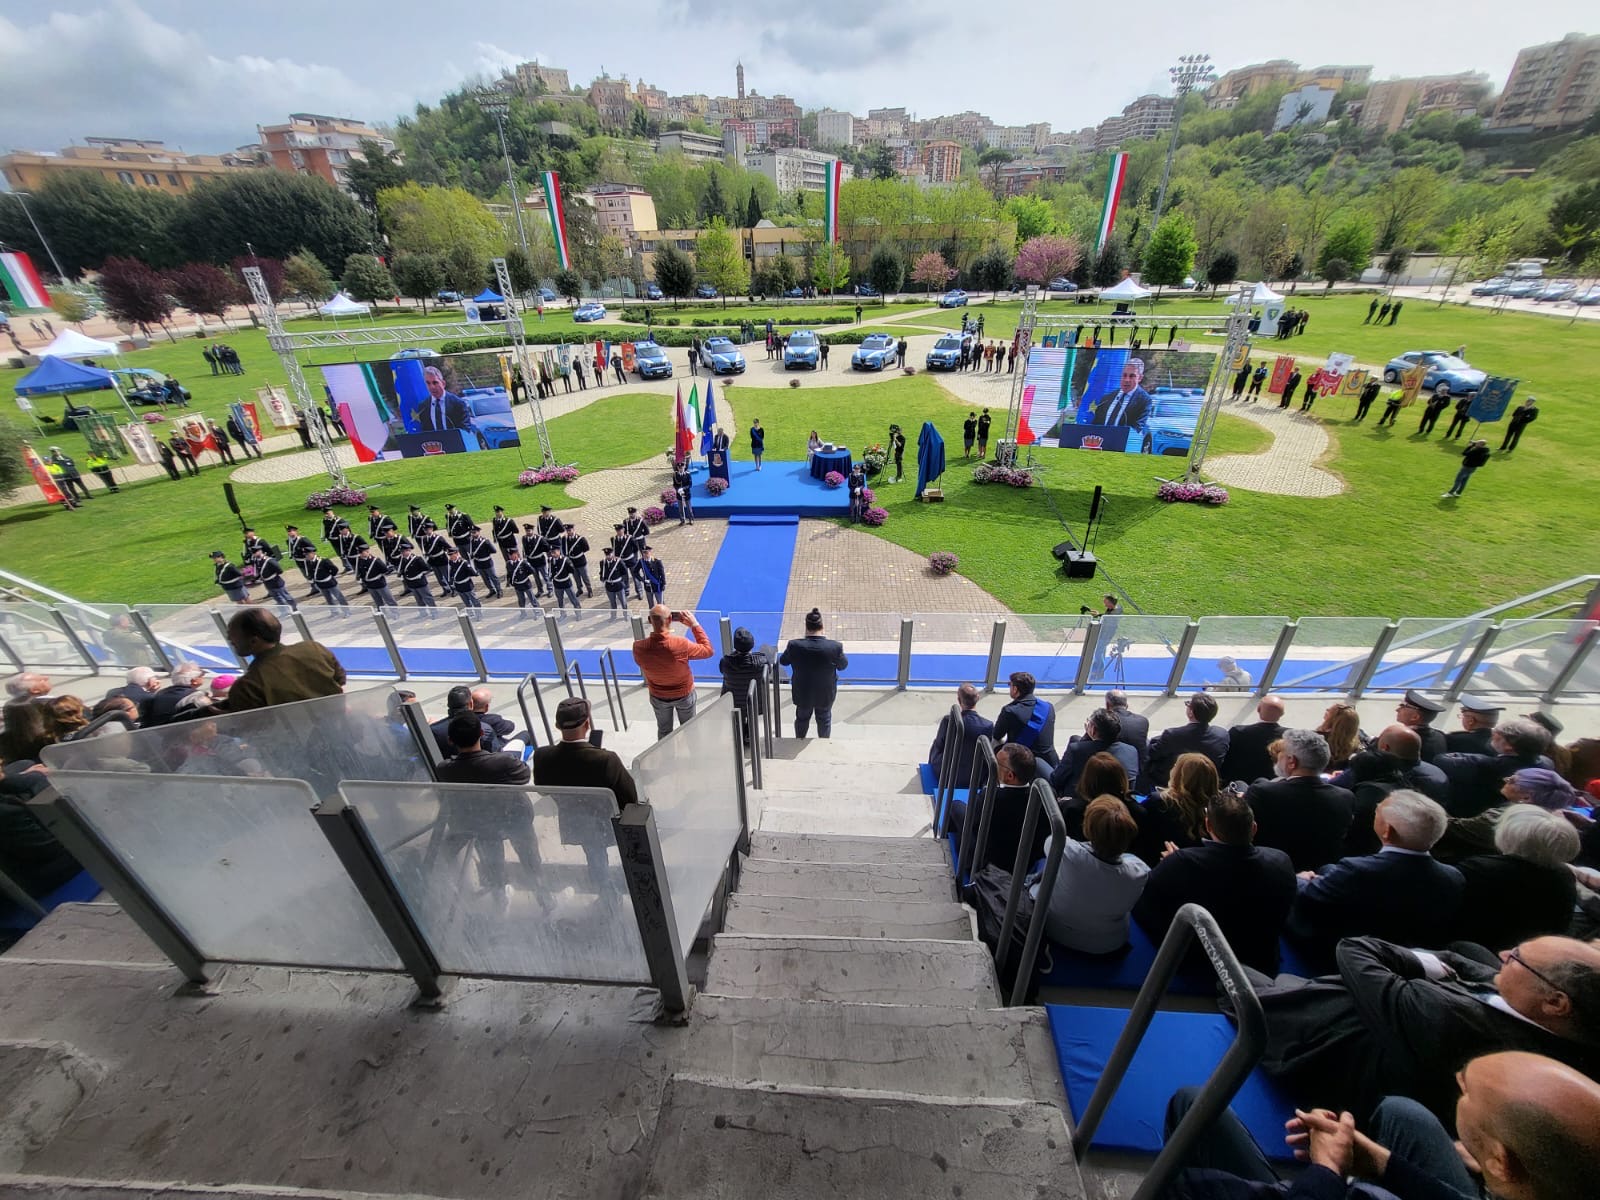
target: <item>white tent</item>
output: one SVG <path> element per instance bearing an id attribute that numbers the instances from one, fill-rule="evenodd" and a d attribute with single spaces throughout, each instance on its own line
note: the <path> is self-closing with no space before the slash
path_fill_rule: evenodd
<path id="1" fill-rule="evenodd" d="M 1228 297 L 1225 303 L 1230 306 L 1236 306 L 1242 303 L 1247 305 L 1264 304 L 1285 299 L 1283 295 L 1276 292 L 1263 282 L 1252 284 L 1243 284 L 1241 290 Z"/>
<path id="2" fill-rule="evenodd" d="M 1151 296 L 1152 292 L 1135 282 L 1131 277 L 1125 278 L 1113 287 L 1102 290 L 1099 294 L 1100 300 L 1123 301 L 1132 301 L 1144 299 Z"/>
<path id="3" fill-rule="evenodd" d="M 92 338 L 75 330 L 65 329 L 48 345 L 34 352 L 41 357 L 50 356 L 66 359 L 71 359 L 104 356 L 115 356 L 118 352 L 118 344 Z"/>
<path id="4" fill-rule="evenodd" d="M 331 300 L 319 307 L 319 314 L 326 316 L 340 317 L 344 316 L 367 315 L 370 311 L 370 306 L 355 301 L 345 293 L 339 292 Z"/>

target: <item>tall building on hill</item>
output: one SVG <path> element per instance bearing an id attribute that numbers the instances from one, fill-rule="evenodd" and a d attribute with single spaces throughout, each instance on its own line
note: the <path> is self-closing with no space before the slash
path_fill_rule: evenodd
<path id="1" fill-rule="evenodd" d="M 1553 43 L 1521 49 L 1488 126 L 1495 129 L 1539 131 L 1561 129 L 1579 125 L 1600 108 L 1600 36 L 1572 33 Z"/>
<path id="2" fill-rule="evenodd" d="M 1453 75 L 1398 79 L 1376 82 L 1371 85 L 1363 102 L 1358 123 L 1362 129 L 1391 134 L 1420 117 L 1433 112 L 1445 112 L 1459 116 L 1471 115 L 1488 94 L 1490 86 L 1489 76 L 1481 72 L 1464 72 Z"/>
<path id="3" fill-rule="evenodd" d="M 825 109 L 817 113 L 817 140 L 824 145 L 850 146 L 854 143 L 854 130 L 855 120 L 851 113 Z"/>
<path id="4" fill-rule="evenodd" d="M 291 114 L 287 125 L 257 126 L 261 143 L 274 168 L 291 173 L 315 175 L 342 189 L 346 189 L 349 164 L 361 158 L 360 144 L 364 141 L 374 141 L 387 152 L 395 151 L 395 143 L 364 122 L 312 114 Z"/>
<path id="5" fill-rule="evenodd" d="M 736 62 L 736 87 L 737 99 L 741 101 L 745 100 L 745 84 L 744 69 L 741 62 Z"/>
<path id="6" fill-rule="evenodd" d="M 1295 87 L 1300 71 L 1298 64 L 1289 60 L 1271 60 L 1264 63 L 1254 64 L 1228 71 L 1219 77 L 1206 91 L 1207 104 L 1213 109 L 1228 108 L 1239 100 L 1276 87 Z"/>
<path id="7" fill-rule="evenodd" d="M 920 163 L 929 183 L 950 183 L 959 178 L 962 162 L 962 145 L 952 140 L 937 140 L 928 143 L 922 147 L 919 158 Z"/>
<path id="8" fill-rule="evenodd" d="M 525 93 L 530 95 L 539 92 L 562 94 L 571 90 L 567 69 L 543 66 L 536 61 L 518 64 L 513 73 L 519 88 Z"/>
<path id="9" fill-rule="evenodd" d="M 1369 82 L 1372 71 L 1371 65 L 1324 65 L 1303 70 L 1296 79 L 1296 85 L 1303 86 L 1308 84 L 1328 89 L 1336 93 L 1347 87 L 1357 87 Z"/>
<path id="10" fill-rule="evenodd" d="M 1173 122 L 1174 102 L 1172 97 L 1146 94 L 1137 98 L 1123 109 L 1123 137 L 1128 140 L 1151 138 L 1170 131 Z"/>
<path id="11" fill-rule="evenodd" d="M 584 197 L 594 209 L 600 234 L 615 234 L 631 245 L 636 242 L 638 235 L 655 232 L 658 228 L 656 212 L 653 199 L 648 191 L 633 184 L 603 183 L 588 188 Z"/>
<path id="12" fill-rule="evenodd" d="M 721 161 L 724 156 L 724 141 L 721 137 L 685 130 L 663 132 L 657 140 L 658 152 L 680 151 L 691 162 Z"/>
<path id="13" fill-rule="evenodd" d="M 599 116 L 602 124 L 617 126 L 625 123 L 631 118 L 634 102 L 633 89 L 626 77 L 615 79 L 603 74 L 592 82 L 588 91 L 588 100 Z"/>
<path id="14" fill-rule="evenodd" d="M 200 181 L 263 168 L 268 165 L 260 148 L 244 148 L 240 152 L 220 155 L 188 154 L 155 140 L 92 137 L 56 152 L 18 150 L 0 157 L 0 171 L 13 191 L 35 190 L 54 177 L 89 174 L 132 188 L 146 188 L 174 194 L 187 194 Z"/>
<path id="15" fill-rule="evenodd" d="M 828 170 L 837 159 L 834 155 L 802 149 L 767 149 L 747 152 L 744 159 L 745 166 L 766 175 L 775 185 L 780 193 L 791 195 L 801 190 L 820 191 L 826 188 Z M 845 179 L 852 177 L 853 170 L 847 164 L 843 171 Z"/>

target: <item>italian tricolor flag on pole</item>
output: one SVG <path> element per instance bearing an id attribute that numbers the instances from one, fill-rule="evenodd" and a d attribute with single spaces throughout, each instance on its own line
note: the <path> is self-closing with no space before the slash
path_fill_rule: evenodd
<path id="1" fill-rule="evenodd" d="M 24 253 L 0 252 L 0 289 L 10 300 L 13 305 L 22 309 L 49 309 L 52 303 L 28 255 Z"/>
<path id="2" fill-rule="evenodd" d="M 543 172 L 542 179 L 547 208 L 551 222 L 556 250 L 561 268 L 568 271 L 571 267 L 565 226 L 564 211 L 560 190 L 559 179 L 557 172 Z"/>
<path id="3" fill-rule="evenodd" d="M 1112 156 L 1109 170 L 1102 215 L 1100 222 L 1096 244 L 1096 255 L 1103 250 L 1111 235 L 1126 177 L 1128 154 L 1118 153 Z"/>
<path id="4" fill-rule="evenodd" d="M 827 182 L 824 194 L 824 235 L 826 243 L 835 244 L 840 241 L 839 215 L 839 202 L 843 163 L 836 159 L 827 167 Z"/>

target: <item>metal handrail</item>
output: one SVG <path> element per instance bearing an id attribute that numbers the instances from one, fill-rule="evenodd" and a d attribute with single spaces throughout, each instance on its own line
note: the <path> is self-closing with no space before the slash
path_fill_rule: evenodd
<path id="1" fill-rule="evenodd" d="M 627 729 L 626 715 L 622 708 L 620 683 L 615 680 L 616 669 L 612 650 L 608 647 L 599 652 L 598 659 L 602 684 L 611 714 L 614 727 L 620 731 Z M 616 689 L 616 699 L 613 701 L 613 683 Z"/>
<path id="2" fill-rule="evenodd" d="M 1026 800 L 1027 810 L 1013 868 L 1011 890 L 995 955 L 997 973 L 1002 972 L 1009 956 L 1010 942 L 1016 926 L 1030 855 L 1040 812 L 1044 813 L 1051 828 L 1045 866 L 1041 874 L 1022 953 L 1015 975 L 1009 1004 L 1015 1007 L 1024 1003 L 1028 985 L 1035 968 L 1046 922 L 1046 916 L 1064 852 L 1066 826 L 1057 801 L 1048 781 L 1035 779 L 1029 787 Z"/>
<path id="3" fill-rule="evenodd" d="M 542 723 L 546 733 L 546 744 L 551 744 L 555 741 L 546 707 L 543 701 L 537 677 L 534 673 L 529 672 L 517 686 L 516 697 L 531 737 L 535 726 L 527 702 L 526 695 L 530 687 L 536 702 Z"/>
<path id="4" fill-rule="evenodd" d="M 949 808 L 953 802 L 954 782 L 963 729 L 958 705 L 952 704 L 946 719 L 943 750 L 941 756 L 940 771 L 936 781 L 933 797 L 933 811 L 936 836 L 943 837 L 947 829 Z"/>
<path id="5" fill-rule="evenodd" d="M 569 698 L 574 696 L 572 685 L 572 676 L 576 674 L 578 685 L 578 690 L 576 694 L 587 700 L 589 699 L 581 667 L 577 662 L 573 660 L 561 673 L 561 679 L 566 688 Z"/>
<path id="6" fill-rule="evenodd" d="M 769 759 L 775 757 L 775 738 L 774 721 L 768 699 L 768 681 L 774 670 L 772 664 L 764 664 L 760 678 L 760 711 L 765 754 Z"/>
<path id="7" fill-rule="evenodd" d="M 1192 939 L 1198 939 L 1231 1004 L 1236 1028 L 1236 1037 L 1140 1183 L 1132 1200 L 1151 1200 L 1164 1193 L 1171 1180 L 1183 1166 L 1197 1141 L 1219 1118 L 1262 1056 L 1268 1039 L 1262 1005 L 1240 963 L 1209 912 L 1192 902 L 1177 911 L 1129 1013 L 1128 1020 L 1076 1125 L 1072 1147 L 1081 1166 L 1096 1131 L 1142 1041 L 1162 997 L 1184 959 Z"/>
<path id="8" fill-rule="evenodd" d="M 761 739 L 756 726 L 759 697 L 762 687 L 761 681 L 755 677 L 747 682 L 746 695 L 747 707 L 745 711 L 748 716 L 750 732 L 749 744 L 753 787 L 758 790 L 763 790 Z M 736 706 L 736 717 L 745 714 L 739 714 Z"/>
<path id="9" fill-rule="evenodd" d="M 969 883 L 985 857 L 995 794 L 999 785 L 997 760 L 991 738 L 984 736 L 979 738 L 969 781 L 967 810 L 964 821 L 962 841 L 958 850 L 956 868 L 958 882 Z"/>

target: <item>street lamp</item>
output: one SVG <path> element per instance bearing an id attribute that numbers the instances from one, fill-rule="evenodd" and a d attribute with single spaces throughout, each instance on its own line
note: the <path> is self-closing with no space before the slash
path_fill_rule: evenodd
<path id="1" fill-rule="evenodd" d="M 1198 87 L 1215 82 L 1209 54 L 1180 56 L 1178 63 L 1168 70 L 1174 92 L 1173 123 L 1165 160 L 1164 169 L 1150 230 L 1152 238 L 1164 209 L 1174 157 L 1177 148 L 1182 109 L 1187 95 Z"/>
<path id="2" fill-rule="evenodd" d="M 518 241 L 525 258 L 529 258 L 529 248 L 523 223 L 523 213 L 514 174 L 505 132 L 504 121 L 510 110 L 510 99 L 504 92 L 493 88 L 483 88 L 476 93 L 476 100 L 481 109 L 494 117 L 504 158 L 511 195 Z"/>
<path id="3" fill-rule="evenodd" d="M 39 240 L 50 259 L 58 278 L 65 284 L 67 277 L 54 252 L 28 207 L 24 199 L 29 193 L 17 191 L 11 193 L 17 200 Z"/>

